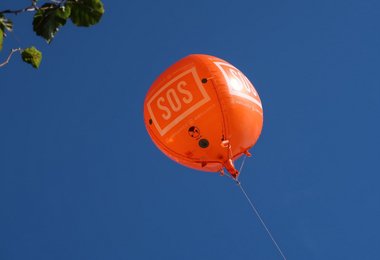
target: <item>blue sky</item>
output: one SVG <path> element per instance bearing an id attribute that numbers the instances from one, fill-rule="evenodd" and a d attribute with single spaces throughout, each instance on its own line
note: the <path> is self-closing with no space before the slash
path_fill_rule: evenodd
<path id="1" fill-rule="evenodd" d="M 76 28 L 70 23 L 61 30 L 49 46 L 31 32 L 31 14 L 14 16 L 15 30 L 6 40 L 0 59 L 4 60 L 10 48 L 34 44 L 43 51 L 44 57 L 40 69 L 36 71 L 15 56 L 0 72 L 0 259 L 142 259 L 208 259 L 281 259 L 238 187 L 229 179 L 210 173 L 198 172 L 176 164 L 166 157 L 154 146 L 145 130 L 143 119 L 143 103 L 145 95 L 154 79 L 175 61 L 192 53 L 212 54 L 231 62 L 251 79 L 262 99 L 264 111 L 264 126 L 261 138 L 251 151 L 254 156 L 246 161 L 241 180 L 288 259 L 379 259 L 380 199 L 379 181 L 380 83 L 379 77 L 380 47 L 380 1 L 300 1 L 224 1 L 196 1 L 105 1 L 106 12 L 100 24 L 88 29 Z M 0 3 L 0 10 L 16 5 L 9 0 Z M 30 2 L 20 1 L 19 8 Z"/>

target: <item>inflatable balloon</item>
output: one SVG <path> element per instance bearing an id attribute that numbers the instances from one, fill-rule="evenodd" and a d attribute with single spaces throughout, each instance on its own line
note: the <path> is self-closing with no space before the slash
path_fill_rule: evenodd
<path id="1" fill-rule="evenodd" d="M 168 157 L 181 164 L 198 170 L 223 173 L 223 167 L 227 170 L 233 178 L 237 179 L 239 172 L 235 169 L 233 161 L 244 154 L 249 155 L 248 151 L 256 142 L 261 132 L 263 123 L 263 111 L 261 101 L 257 92 L 252 84 L 242 72 L 226 61 L 209 55 L 193 54 L 182 59 L 171 66 L 157 78 L 147 93 L 144 105 L 144 118 L 147 130 L 155 145 Z"/>

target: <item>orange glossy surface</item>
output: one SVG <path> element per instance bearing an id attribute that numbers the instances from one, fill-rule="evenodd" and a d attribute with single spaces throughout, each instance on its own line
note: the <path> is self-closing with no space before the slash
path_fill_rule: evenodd
<path id="1" fill-rule="evenodd" d="M 256 142 L 262 130 L 263 118 L 263 112 L 260 99 L 254 87 L 244 74 L 228 62 L 209 55 L 194 54 L 186 57 L 171 66 L 159 76 L 148 91 L 144 104 L 144 118 L 147 130 L 157 147 L 170 158 L 185 166 L 200 170 L 216 172 L 220 171 L 225 167 L 235 179 L 238 173 L 233 166 L 232 161 L 248 151 Z"/>

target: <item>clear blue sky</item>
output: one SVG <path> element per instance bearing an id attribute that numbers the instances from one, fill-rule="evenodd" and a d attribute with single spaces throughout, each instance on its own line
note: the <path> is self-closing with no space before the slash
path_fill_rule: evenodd
<path id="1" fill-rule="evenodd" d="M 49 46 L 31 33 L 31 15 L 14 16 L 15 30 L 6 40 L 0 60 L 4 60 L 10 48 L 34 44 L 43 51 L 44 57 L 40 69 L 35 70 L 14 56 L 10 64 L 0 70 L 0 260 L 46 259 L 79 260 L 88 259 L 179 260 L 281 259 L 238 188 L 231 180 L 214 174 L 195 171 L 176 164 L 166 157 L 154 146 L 145 130 L 143 119 L 143 103 L 146 92 L 156 77 L 175 61 L 192 53 L 211 54 L 227 60 L 242 70 L 253 82 L 262 99 L 264 111 L 264 127 L 262 135 L 252 152 L 254 157 L 246 161 L 241 180 L 288 259 L 380 259 L 380 195 L 379 138 L 380 86 L 379 72 L 380 64 L 380 2 L 375 0 L 291 1 L 196 0 L 187 1 L 105 1 L 106 12 L 100 24 L 89 29 L 77 28 L 69 24 L 61 30 Z M 0 3 L 0 9 L 23 6 L 30 1 L 6 1 Z"/>

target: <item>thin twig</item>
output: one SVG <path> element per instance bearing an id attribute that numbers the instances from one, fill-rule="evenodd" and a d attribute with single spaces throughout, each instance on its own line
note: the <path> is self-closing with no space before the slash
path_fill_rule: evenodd
<path id="1" fill-rule="evenodd" d="M 20 48 L 15 48 L 11 50 L 7 58 L 4 62 L 0 64 L 0 68 L 8 64 L 12 56 L 15 52 L 21 52 L 22 49 Z"/>
<path id="2" fill-rule="evenodd" d="M 31 4 L 33 5 L 20 9 L 16 10 L 7 9 L 7 10 L 0 11 L 0 15 L 1 14 L 9 13 L 17 15 L 18 14 L 24 12 L 32 12 L 37 10 L 38 8 L 35 4 Z"/>
<path id="3" fill-rule="evenodd" d="M 4 14 L 6 13 L 18 15 L 19 13 L 26 12 L 33 12 L 38 10 L 42 8 L 39 7 L 38 8 L 37 2 L 36 0 L 32 0 L 31 5 L 27 7 L 19 9 L 13 10 L 9 9 L 1 11 L 0 10 L 0 14 Z M 58 6 L 62 6 L 67 0 L 61 0 L 57 2 Z M 51 7 L 48 7 L 42 9 L 46 10 L 56 8 L 53 6 Z"/>

